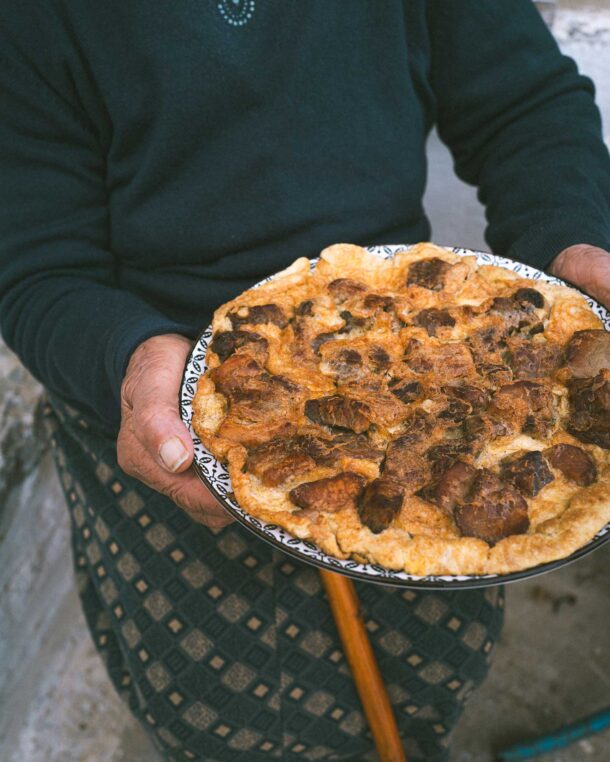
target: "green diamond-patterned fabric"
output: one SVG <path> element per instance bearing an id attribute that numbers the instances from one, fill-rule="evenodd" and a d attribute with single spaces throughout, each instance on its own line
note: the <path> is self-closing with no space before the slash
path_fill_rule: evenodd
<path id="1" fill-rule="evenodd" d="M 171 501 L 124 474 L 117 465 L 115 443 L 98 435 L 78 413 L 54 400 L 46 412 L 56 462 L 70 512 L 77 584 L 87 622 L 113 683 L 168 760 L 197 760 L 203 762 L 252 762 L 314 760 L 365 762 L 376 759 L 374 748 L 316 569 L 291 559 L 236 524 L 216 532 L 197 524 Z M 394 709 L 410 762 L 447 762 L 450 733 L 470 692 L 484 679 L 502 625 L 504 598 L 501 586 L 480 591 L 424 592 L 356 582 L 368 630 Z"/>

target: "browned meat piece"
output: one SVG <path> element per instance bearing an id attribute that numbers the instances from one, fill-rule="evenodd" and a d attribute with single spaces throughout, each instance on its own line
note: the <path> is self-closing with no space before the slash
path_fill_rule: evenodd
<path id="1" fill-rule="evenodd" d="M 372 346 L 368 353 L 371 369 L 373 372 L 378 373 L 385 372 L 389 367 L 391 363 L 391 359 L 386 350 L 378 346 Z"/>
<path id="2" fill-rule="evenodd" d="M 218 391 L 228 398 L 230 405 L 230 414 L 235 421 L 252 422 L 277 419 L 287 416 L 292 408 L 298 405 L 305 391 L 296 384 L 284 377 L 269 374 L 249 355 L 238 352 L 232 355 L 221 365 L 211 371 L 210 376 Z"/>
<path id="3" fill-rule="evenodd" d="M 301 484 L 289 492 L 289 499 L 296 505 L 308 511 L 333 512 L 356 506 L 356 501 L 364 486 L 366 479 L 362 476 L 352 472 L 342 472 L 335 476 Z"/>
<path id="4" fill-rule="evenodd" d="M 374 447 L 365 434 L 358 435 L 351 432 L 343 432 L 333 436 L 331 441 L 332 451 L 334 454 L 347 456 L 358 459 L 368 460 L 377 463 L 381 463 L 385 454 L 384 450 Z"/>
<path id="5" fill-rule="evenodd" d="M 447 309 L 430 308 L 422 310 L 415 316 L 414 323 L 416 325 L 424 327 L 430 336 L 435 336 L 436 332 L 439 327 L 453 327 L 456 322 Z"/>
<path id="6" fill-rule="evenodd" d="M 394 298 L 390 296 L 375 294 L 368 294 L 365 298 L 363 304 L 365 309 L 389 311 L 394 308 Z"/>
<path id="7" fill-rule="evenodd" d="M 323 425 L 348 429 L 361 434 L 370 427 L 369 408 L 365 403 L 338 395 L 332 395 L 308 400 L 305 405 L 305 415 L 313 422 Z"/>
<path id="8" fill-rule="evenodd" d="M 473 415 L 464 420 L 462 427 L 465 439 L 470 443 L 470 447 L 473 454 L 479 454 L 487 442 L 491 441 L 496 438 L 510 433 L 509 427 L 505 423 L 496 420 L 486 415 Z"/>
<path id="9" fill-rule="evenodd" d="M 489 308 L 489 312 L 498 314 L 502 316 L 506 322 L 509 328 L 516 328 L 528 313 L 533 311 L 532 305 L 528 308 L 524 308 L 518 302 L 507 296 L 508 297 L 495 297 L 492 302 Z"/>
<path id="10" fill-rule="evenodd" d="M 383 470 L 383 475 L 401 483 L 410 494 L 424 484 L 428 478 L 429 466 L 425 458 L 417 452 L 409 436 L 402 436 L 390 442 L 387 449 Z"/>
<path id="11" fill-rule="evenodd" d="M 290 436 L 279 436 L 252 447 L 248 447 L 248 455 L 246 463 L 246 470 L 258 476 L 265 485 L 274 486 L 289 478 L 311 470 L 315 466 L 329 466 L 335 463 L 340 454 L 332 441 L 309 434 L 299 434 Z"/>
<path id="12" fill-rule="evenodd" d="M 360 401 L 367 406 L 368 410 L 366 414 L 371 423 L 384 427 L 395 426 L 404 420 L 410 410 L 393 395 L 384 388 L 383 381 L 372 374 L 368 374 L 355 382 L 351 381 L 342 387 L 343 393 L 349 398 Z"/>
<path id="13" fill-rule="evenodd" d="M 526 501 L 516 488 L 502 480 L 488 469 L 481 469 L 476 473 L 465 502 L 458 504 L 455 509 L 454 516 L 457 525 L 463 536 L 477 537 L 492 545 L 508 535 L 525 533 L 529 527 L 528 507 Z"/>
<path id="14" fill-rule="evenodd" d="M 339 278 L 328 284 L 328 289 L 335 301 L 341 303 L 366 291 L 367 287 L 363 284 L 348 278 Z"/>
<path id="15" fill-rule="evenodd" d="M 315 353 L 319 354 L 321 346 L 328 341 L 337 338 L 337 332 L 333 331 L 331 332 L 326 332 L 318 334 L 311 342 L 311 347 Z"/>
<path id="16" fill-rule="evenodd" d="M 521 431 L 530 410 L 529 398 L 527 393 L 527 389 L 522 386 L 523 382 L 518 381 L 511 384 L 506 384 L 498 389 L 491 399 L 488 410 L 489 414 L 508 424 L 515 431 Z"/>
<path id="17" fill-rule="evenodd" d="M 542 307 L 544 307 L 544 298 L 533 289 L 518 289 L 512 296 L 494 298 L 489 309 L 489 313 L 500 315 L 505 323 L 508 333 L 523 329 L 528 329 L 540 323 L 541 311 L 537 309 L 532 300 L 539 302 L 542 298 Z"/>
<path id="18" fill-rule="evenodd" d="M 552 392 L 542 384 L 526 380 L 522 380 L 503 386 L 495 392 L 489 405 L 488 412 L 491 417 L 509 426 L 513 431 L 526 433 L 534 436 L 547 437 L 552 430 L 556 421 Z"/>
<path id="19" fill-rule="evenodd" d="M 342 334 L 357 329 L 366 329 L 370 327 L 372 323 L 372 318 L 366 317 L 360 317 L 354 316 L 351 312 L 344 310 L 339 313 L 341 318 L 345 321 L 345 325 L 337 332 Z"/>
<path id="20" fill-rule="evenodd" d="M 606 449 L 610 449 L 610 370 L 603 369 L 593 378 L 579 378 L 573 379 L 568 383 L 571 410 L 568 427 L 568 431 L 581 441 L 595 444 Z"/>
<path id="21" fill-rule="evenodd" d="M 477 363 L 488 363 L 492 358 L 497 358 L 505 346 L 505 334 L 504 329 L 497 325 L 491 325 L 474 331 L 468 338 L 468 343 L 472 353 Z"/>
<path id="22" fill-rule="evenodd" d="M 358 512 L 361 522 L 370 529 L 373 533 L 378 534 L 387 528 L 399 513 L 403 502 L 403 488 L 398 484 L 390 479 L 382 477 L 374 480 L 367 485 L 358 500 Z"/>
<path id="23" fill-rule="evenodd" d="M 540 437 L 544 438 L 550 435 L 555 427 L 557 420 L 554 403 L 553 395 L 550 389 L 544 385 L 526 381 L 519 381 L 512 384 L 516 386 L 519 384 L 527 385 L 526 388 L 530 406 L 530 410 L 522 427 L 522 432 L 535 437 Z"/>
<path id="24" fill-rule="evenodd" d="M 267 305 L 252 306 L 240 305 L 235 312 L 227 314 L 230 320 L 233 328 L 237 329 L 246 324 L 262 324 L 271 323 L 283 328 L 288 324 L 288 320 L 282 309 L 277 304 L 265 304 Z"/>
<path id="25" fill-rule="evenodd" d="M 295 317 L 307 317 L 313 315 L 313 308 L 314 302 L 311 300 L 305 300 L 298 305 L 295 309 Z"/>
<path id="26" fill-rule="evenodd" d="M 559 470 L 567 479 L 575 482 L 580 486 L 588 486 L 594 483 L 598 479 L 597 467 L 592 457 L 585 451 L 579 447 L 568 444 L 558 444 L 544 450 L 543 454 L 553 467 Z"/>
<path id="27" fill-rule="evenodd" d="M 458 460 L 471 453 L 472 449 L 471 443 L 465 440 L 455 440 L 457 441 L 446 442 L 429 448 L 425 454 L 431 465 L 431 473 L 434 478 L 438 478 L 451 466 Z"/>
<path id="28" fill-rule="evenodd" d="M 336 461 L 338 456 L 333 440 L 310 434 L 299 434 L 295 439 L 296 445 L 304 452 L 315 461 L 316 465 L 328 466 L 333 465 Z"/>
<path id="29" fill-rule="evenodd" d="M 321 351 L 323 360 L 329 367 L 332 373 L 342 382 L 349 380 L 356 380 L 367 372 L 363 364 L 363 359 L 361 355 L 357 350 L 337 344 L 325 346 Z"/>
<path id="30" fill-rule="evenodd" d="M 236 331 L 226 331 L 215 334 L 210 345 L 211 350 L 216 353 L 222 362 L 239 349 L 246 346 L 248 347 L 248 353 L 254 356 L 262 365 L 266 362 L 268 350 L 268 343 L 265 338 L 254 332 L 240 330 Z"/>
<path id="31" fill-rule="evenodd" d="M 507 342 L 509 350 L 508 355 L 508 361 L 513 371 L 515 378 L 522 379 L 530 379 L 551 376 L 558 367 L 560 362 L 562 351 L 561 346 L 551 341 L 541 342 L 534 342 L 530 340 L 518 337 L 508 337 Z"/>
<path id="32" fill-rule="evenodd" d="M 422 442 L 427 439 L 434 429 L 436 421 L 434 417 L 422 409 L 417 409 L 406 417 L 403 422 L 401 428 L 402 432 L 401 439 L 405 441 L 410 441 L 411 444 Z"/>
<path id="33" fill-rule="evenodd" d="M 509 366 L 502 363 L 481 363 L 476 365 L 478 373 L 483 376 L 488 383 L 494 387 L 509 383 L 513 378 L 513 373 Z"/>
<path id="34" fill-rule="evenodd" d="M 447 420 L 455 422 L 461 422 L 472 413 L 472 407 L 468 402 L 453 396 L 446 397 L 447 398 L 445 407 L 438 412 L 439 419 Z"/>
<path id="35" fill-rule="evenodd" d="M 312 470 L 315 466 L 315 462 L 303 452 L 298 450 L 292 453 L 284 451 L 283 455 L 273 466 L 262 472 L 257 473 L 254 467 L 248 469 L 260 478 L 263 484 L 267 486 L 276 486 L 289 479 Z"/>
<path id="36" fill-rule="evenodd" d="M 264 421 L 248 421 L 230 413 L 225 418 L 217 432 L 218 436 L 243 445 L 247 448 L 257 446 L 277 437 L 289 437 L 295 434 L 296 428 L 292 422 L 285 420 L 269 420 L 269 416 L 266 416 Z"/>
<path id="37" fill-rule="evenodd" d="M 445 275 L 452 265 L 444 260 L 437 258 L 431 258 L 417 261 L 410 265 L 407 280 L 407 285 L 416 285 L 431 290 L 438 291 L 443 288 Z"/>
<path id="38" fill-rule="evenodd" d="M 471 385 L 462 385 L 458 386 L 442 386 L 441 391 L 448 396 L 456 398 L 465 402 L 472 408 L 472 412 L 479 412 L 485 408 L 488 404 L 490 399 L 490 395 L 488 391 L 479 387 Z"/>
<path id="39" fill-rule="evenodd" d="M 423 499 L 432 502 L 445 511 L 450 513 L 458 503 L 464 500 L 469 492 L 472 483 L 477 473 L 477 469 L 465 462 L 457 460 L 444 471 L 436 481 L 427 485 L 416 494 Z"/>
<path id="40" fill-rule="evenodd" d="M 279 437 L 249 449 L 246 465 L 246 470 L 259 478 L 266 486 L 275 486 L 283 482 L 287 479 L 307 472 L 313 469 L 316 464 L 315 460 L 305 452 L 299 437 L 293 437 L 287 438 Z"/>
<path id="41" fill-rule="evenodd" d="M 610 332 L 602 329 L 576 331 L 573 335 L 566 348 L 566 360 L 573 377 L 578 378 L 592 378 L 603 369 L 610 369 Z"/>
<path id="42" fill-rule="evenodd" d="M 414 401 L 421 395 L 423 388 L 420 382 L 416 381 L 404 380 L 396 378 L 391 380 L 388 385 L 388 387 L 393 394 L 404 403 L 409 403 Z"/>
<path id="43" fill-rule="evenodd" d="M 217 391 L 230 398 L 237 391 L 262 376 L 266 373 L 257 361 L 253 358 L 246 354 L 233 354 L 219 366 L 210 371 L 210 377 L 214 383 Z"/>
<path id="44" fill-rule="evenodd" d="M 513 294 L 513 298 L 518 302 L 522 304 L 529 304 L 538 309 L 541 309 L 545 307 L 545 300 L 542 294 L 538 291 L 532 288 L 520 288 Z"/>
<path id="45" fill-rule="evenodd" d="M 411 339 L 405 349 L 405 354 L 404 358 L 408 366 L 416 373 L 432 373 L 439 379 L 456 379 L 474 376 L 476 372 L 471 354 L 467 346 L 460 342 L 453 342 L 441 344 L 424 344 L 416 339 Z"/>
<path id="46" fill-rule="evenodd" d="M 538 451 L 531 451 L 524 454 L 517 453 L 502 461 L 500 474 L 502 479 L 511 483 L 522 493 L 530 497 L 536 496 L 542 488 L 553 481 L 554 477 L 543 455 Z"/>

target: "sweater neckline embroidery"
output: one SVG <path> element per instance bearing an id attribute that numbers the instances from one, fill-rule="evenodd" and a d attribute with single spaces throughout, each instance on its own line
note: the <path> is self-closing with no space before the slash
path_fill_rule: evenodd
<path id="1" fill-rule="evenodd" d="M 236 27 L 241 27 L 246 25 L 251 19 L 254 14 L 255 8 L 255 0 L 218 0 L 217 8 L 222 18 L 230 25 Z"/>

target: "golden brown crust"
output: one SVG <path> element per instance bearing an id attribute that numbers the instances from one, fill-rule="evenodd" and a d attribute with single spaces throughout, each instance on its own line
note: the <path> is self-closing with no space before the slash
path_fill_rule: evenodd
<path id="1" fill-rule="evenodd" d="M 567 431 L 570 419 L 570 374 L 561 353 L 575 332 L 603 327 L 580 294 L 570 288 L 521 278 L 518 274 L 495 266 L 477 266 L 475 257 L 463 257 L 425 242 L 385 260 L 352 245 L 340 244 L 324 250 L 315 269 L 303 258 L 258 288 L 247 291 L 215 311 L 213 323 L 214 336 L 237 330 L 255 332 L 259 339 L 243 345 L 243 336 L 222 345 L 251 359 L 235 363 L 247 380 L 235 384 L 212 371 L 227 360 L 208 349 L 208 371 L 199 381 L 193 404 L 193 427 L 206 447 L 228 466 L 234 493 L 241 507 L 260 519 L 282 525 L 296 537 L 312 540 L 330 555 L 368 561 L 416 575 L 510 573 L 564 557 L 586 544 L 610 519 L 610 466 L 608 449 L 580 440 Z M 450 509 L 435 503 L 420 485 L 431 484 L 456 457 L 480 472 L 500 474 L 502 459 L 560 444 L 577 446 L 595 461 L 597 481 L 581 487 L 556 468 L 527 497 L 529 530 L 504 537 L 492 545 L 477 536 L 462 536 Z M 403 505 L 388 527 L 376 533 L 363 524 L 353 499 L 333 511 L 303 510 L 290 501 L 289 492 L 302 483 L 328 479 L 346 471 L 368 482 L 381 476 L 398 480 Z M 262 472 L 249 470 L 248 457 L 270 439 L 278 442 Z M 393 440 L 406 452 L 396 473 L 382 455 Z"/>

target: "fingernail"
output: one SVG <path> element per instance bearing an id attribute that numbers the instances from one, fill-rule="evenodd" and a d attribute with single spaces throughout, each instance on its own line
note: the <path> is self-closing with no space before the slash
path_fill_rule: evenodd
<path id="1" fill-rule="evenodd" d="M 168 470 L 174 472 L 185 462 L 188 457 L 188 452 L 179 438 L 174 436 L 166 440 L 161 446 L 159 450 L 159 455 L 163 463 Z"/>

